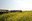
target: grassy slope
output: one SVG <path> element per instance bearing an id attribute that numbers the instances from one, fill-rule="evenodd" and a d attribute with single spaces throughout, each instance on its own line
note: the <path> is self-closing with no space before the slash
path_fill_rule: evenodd
<path id="1" fill-rule="evenodd" d="M 18 12 L 8 13 L 1 15 L 0 16 L 1 17 L 3 18 L 0 18 L 1 19 L 3 20 L 1 21 L 3 21 L 4 18 L 4 21 L 32 21 L 32 11 L 28 11 L 30 12 L 26 11 L 24 12 Z"/>

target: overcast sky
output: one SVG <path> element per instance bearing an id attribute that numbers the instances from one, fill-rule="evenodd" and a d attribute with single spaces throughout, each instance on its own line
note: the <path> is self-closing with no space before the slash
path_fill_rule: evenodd
<path id="1" fill-rule="evenodd" d="M 14 10 L 32 10 L 32 0 L 0 0 L 0 9 L 8 9 L 11 10 L 9 9 Z"/>

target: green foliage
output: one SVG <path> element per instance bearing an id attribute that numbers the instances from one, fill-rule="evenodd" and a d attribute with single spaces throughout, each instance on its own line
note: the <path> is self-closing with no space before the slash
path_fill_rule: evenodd
<path id="1" fill-rule="evenodd" d="M 15 12 L 11 13 L 8 13 L 0 15 L 0 21 L 32 21 L 32 12 Z"/>
<path id="2" fill-rule="evenodd" d="M 0 16 L 0 21 L 5 21 L 5 20 L 4 16 Z"/>

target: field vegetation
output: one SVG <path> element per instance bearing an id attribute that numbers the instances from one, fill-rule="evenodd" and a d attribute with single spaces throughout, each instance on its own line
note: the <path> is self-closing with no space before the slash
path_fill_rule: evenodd
<path id="1" fill-rule="evenodd" d="M 32 21 L 32 11 L 25 11 L 21 12 L 12 12 L 11 14 L 11 12 L 0 15 L 0 21 Z"/>

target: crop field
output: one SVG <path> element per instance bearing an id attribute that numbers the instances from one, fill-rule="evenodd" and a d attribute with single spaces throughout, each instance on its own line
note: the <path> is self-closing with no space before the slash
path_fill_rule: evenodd
<path id="1" fill-rule="evenodd" d="M 32 21 L 32 11 L 25 11 L 21 12 L 11 12 L 0 15 L 0 21 Z"/>

